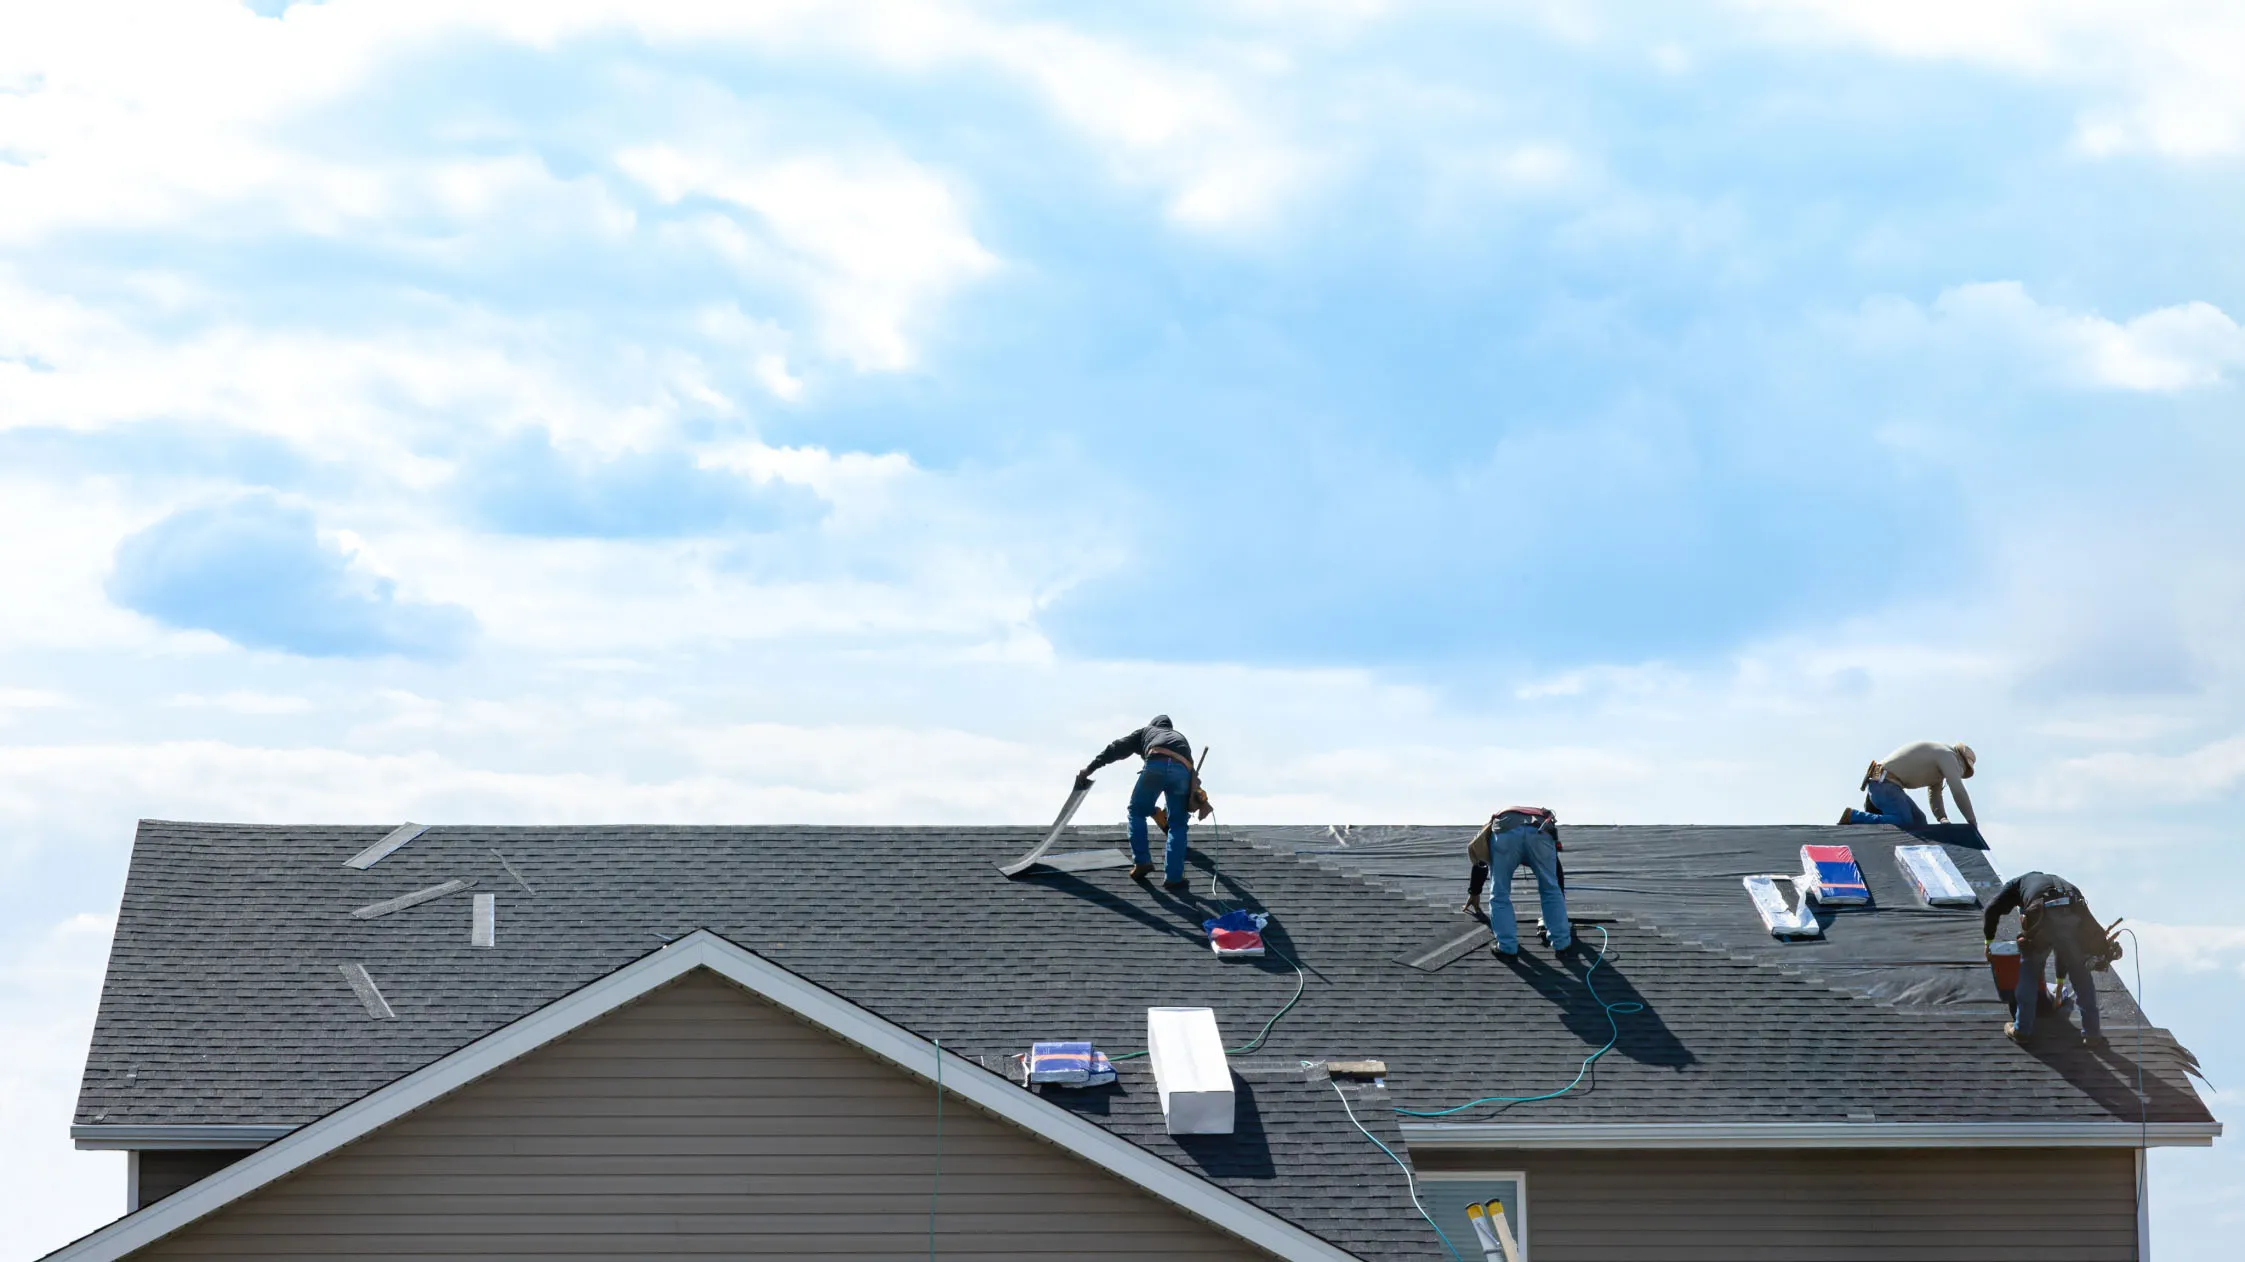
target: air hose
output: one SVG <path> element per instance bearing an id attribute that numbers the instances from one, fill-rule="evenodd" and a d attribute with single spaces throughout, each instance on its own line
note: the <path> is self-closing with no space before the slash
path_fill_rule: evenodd
<path id="1" fill-rule="evenodd" d="M 1293 967 L 1297 976 L 1297 986 L 1291 998 L 1265 1022 L 1256 1036 L 1242 1046 L 1224 1049 L 1228 1055 L 1244 1055 L 1258 1050 L 1265 1042 L 1278 1021 L 1298 1003 L 1306 988 L 1306 974 L 1299 962 L 1278 947 L 1268 947 Z M 1146 1057 L 1150 1051 L 1143 1049 L 1137 1051 L 1111 1056 L 1109 1062 L 1120 1062 Z"/>
<path id="2" fill-rule="evenodd" d="M 1406 1176 L 1408 1192 L 1414 1207 L 1435 1231 L 1451 1257 L 1459 1262 L 1463 1260 L 1437 1221 L 1426 1209 L 1416 1193 L 1415 1178 L 1409 1166 L 1391 1149 L 1358 1120 L 1345 1094 L 1337 1081 L 1329 1080 L 1343 1104 L 1351 1123 L 1402 1169 Z"/>
<path id="3" fill-rule="evenodd" d="M 1619 1036 L 1618 1015 L 1645 1011 L 1645 1005 L 1635 1001 L 1608 1002 L 1599 995 L 1594 980 L 1595 971 L 1603 964 L 1611 938 L 1604 926 L 1596 926 L 1601 934 L 1601 945 L 1596 959 L 1585 974 L 1585 983 L 1594 1001 L 1598 1002 L 1609 1024 L 1611 1035 L 1605 1043 L 1585 1057 L 1576 1077 L 1565 1088 L 1531 1096 L 1487 1096 L 1448 1108 L 1432 1110 L 1418 1110 L 1398 1107 L 1393 1111 L 1402 1116 L 1428 1118 L 1448 1116 L 1488 1104 L 1507 1103 L 1527 1103 L 1555 1099 L 1572 1093 L 1587 1077 L 1596 1061 L 1617 1045 Z"/>

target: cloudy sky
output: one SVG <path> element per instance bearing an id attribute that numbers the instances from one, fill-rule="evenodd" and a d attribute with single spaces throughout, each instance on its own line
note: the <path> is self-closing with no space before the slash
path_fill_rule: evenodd
<path id="1" fill-rule="evenodd" d="M 2141 928 L 2149 1007 L 2204 1055 L 2224 1118 L 2245 1124 L 2245 918 L 2234 893 L 2245 734 L 2245 9 L 2230 0 L 1749 0 L 1727 3 L 782 3 L 77 1 L 0 15 L 0 1090 L 0 1223 L 35 1255 L 120 1211 L 122 1158 L 71 1152 L 65 1133 L 136 817 L 338 821 L 1009 821 L 1046 819 L 1090 750 L 1160 709 L 1213 749 L 1211 789 L 1240 822 L 1453 821 L 1524 798 L 1579 822 L 1829 822 L 1869 758 L 1911 738 L 1967 739 L 1983 756 L 1974 791 L 2001 870 L 2054 867 Z M 2163 1258 L 2225 1258 L 2244 1217 L 2245 1150 L 2156 1154 L 2155 1231 Z M 1086 818 L 1120 818 L 1124 781 L 1108 778 Z"/>

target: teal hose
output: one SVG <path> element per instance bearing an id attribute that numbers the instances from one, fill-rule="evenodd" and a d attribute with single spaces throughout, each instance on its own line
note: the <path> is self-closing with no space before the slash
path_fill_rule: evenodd
<path id="1" fill-rule="evenodd" d="M 1606 1043 L 1584 1058 L 1578 1074 L 1567 1086 L 1558 1090 L 1530 1096 L 1487 1096 L 1448 1108 L 1435 1110 L 1393 1109 L 1396 1113 L 1405 1116 L 1427 1118 L 1447 1116 L 1485 1105 L 1499 1103 L 1527 1103 L 1555 1099 L 1569 1094 L 1582 1084 L 1597 1060 L 1617 1046 L 1619 1034 L 1617 1015 L 1643 1012 L 1646 1005 L 1633 1001 L 1607 1002 L 1599 995 L 1594 980 L 1595 971 L 1603 964 L 1611 938 L 1604 926 L 1598 926 L 1602 941 L 1597 958 L 1585 975 L 1585 983 L 1593 999 L 1599 1003 L 1612 1032 Z"/>
<path id="2" fill-rule="evenodd" d="M 1282 950 L 1272 946 L 1270 948 L 1293 967 L 1297 975 L 1297 986 L 1292 996 L 1262 1027 L 1253 1039 L 1238 1047 L 1225 1049 L 1228 1055 L 1241 1055 L 1253 1052 L 1262 1046 L 1279 1020 L 1298 1004 L 1306 988 L 1306 974 L 1299 962 Z M 1112 1064 L 1148 1056 L 1150 1051 L 1142 1050 L 1108 1057 Z"/>
<path id="3" fill-rule="evenodd" d="M 1414 1177 L 1408 1165 L 1357 1119 L 1345 1093 L 1337 1081 L 1327 1079 L 1341 1099 L 1350 1121 L 1405 1172 L 1408 1191 L 1413 1205 L 1434 1230 L 1451 1257 L 1459 1262 L 1463 1260 L 1437 1221 L 1427 1212 L 1417 1196 Z"/>

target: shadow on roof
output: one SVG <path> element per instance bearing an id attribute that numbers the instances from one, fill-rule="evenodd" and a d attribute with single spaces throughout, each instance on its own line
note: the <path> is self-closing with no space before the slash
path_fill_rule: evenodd
<path id="1" fill-rule="evenodd" d="M 1640 993 L 1610 953 L 1592 972 L 1593 955 L 1574 952 L 1561 958 L 1565 968 L 1557 967 L 1525 948 L 1516 956 L 1501 962 L 1528 984 L 1531 990 L 1560 1008 L 1562 1025 L 1593 1050 L 1620 1033 L 1611 1054 L 1642 1063 L 1681 1071 L 1699 1060 L 1665 1024 L 1655 1006 Z M 1609 1005 L 1639 1004 L 1642 1010 L 1615 1014 L 1611 1022 L 1600 1000 Z M 1590 979 L 1595 979 L 1596 997 L 1589 991 Z M 1595 1078 L 1586 1079 L 1586 1090 L 1594 1088 Z"/>
<path id="2" fill-rule="evenodd" d="M 2135 1056 L 2135 1031 L 2108 1033 L 2108 1046 L 2098 1050 L 2073 1043 L 2071 1034 L 2052 1031 L 2056 1039 L 2036 1038 L 2028 1051 L 2118 1120 L 2133 1121 L 2145 1116 L 2145 1106 L 2137 1094 L 2139 1066 Z M 2194 1095 L 2160 1078 L 2145 1064 L 2141 1072 L 2144 1096 L 2149 1098 L 2149 1113 L 2154 1116 L 2173 1116 L 2198 1104 Z M 2158 1048 L 2162 1043 L 2147 1030 L 2143 1045 L 2146 1053 Z"/>
<path id="3" fill-rule="evenodd" d="M 1208 1177 L 1224 1179 L 1274 1179 L 1275 1167 L 1254 1084 L 1235 1074 L 1233 1078 L 1234 1103 L 1234 1132 L 1227 1135 L 1177 1135 L 1171 1137 L 1181 1151 Z"/>

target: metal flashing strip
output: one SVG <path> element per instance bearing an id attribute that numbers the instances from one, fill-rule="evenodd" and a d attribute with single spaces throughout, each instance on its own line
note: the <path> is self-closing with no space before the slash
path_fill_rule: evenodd
<path id="1" fill-rule="evenodd" d="M 296 1125 L 222 1124 L 169 1124 L 147 1125 L 111 1124 L 74 1124 L 68 1129 L 76 1149 L 90 1151 L 156 1151 L 258 1149 L 295 1131 Z"/>
<path id="2" fill-rule="evenodd" d="M 941 1057 L 946 1088 L 962 1100 L 1028 1131 L 1241 1240 L 1290 1262 L 1356 1262 L 1354 1255 L 1299 1226 L 949 1051 L 707 930 L 698 930 L 334 1111 L 180 1192 L 125 1216 L 50 1254 L 43 1262 L 116 1262 L 313 1162 L 692 971 L 703 967 L 918 1078 L 928 1078 Z"/>
<path id="3" fill-rule="evenodd" d="M 1446 933 L 1442 938 L 1411 954 L 1394 957 L 1394 961 L 1420 971 L 1435 972 L 1463 958 L 1477 948 L 1494 942 L 1488 925 L 1477 921 L 1469 927 Z"/>
<path id="4" fill-rule="evenodd" d="M 345 862 L 343 866 L 358 870 L 369 869 L 381 860 L 426 832 L 430 826 L 414 823 L 409 821 L 390 832 L 370 846 Z"/>
<path id="5" fill-rule="evenodd" d="M 1129 867 L 1132 861 L 1121 849 L 1107 848 L 1044 856 L 1034 867 L 1033 875 L 1041 875 L 1046 872 L 1066 874 Z"/>
<path id="6" fill-rule="evenodd" d="M 1400 1132 L 1412 1148 L 1513 1150 L 1522 1149 L 2045 1148 L 2169 1146 L 2209 1146 L 2222 1132 L 2221 1123 L 2138 1123 L 2117 1121 L 2043 1122 L 1974 1121 L 1931 1123 L 1829 1122 L 1729 1123 L 1569 1123 L 1483 1124 L 1403 1123 Z"/>
<path id="7" fill-rule="evenodd" d="M 395 1014 L 362 963 L 339 964 L 339 969 L 370 1016 L 378 1020 L 395 1019 Z"/>
<path id="8" fill-rule="evenodd" d="M 1081 786 L 1074 789 L 1042 841 L 1027 854 L 1012 864 L 998 865 L 998 870 L 1009 879 L 1017 877 L 1035 867 L 1060 837 L 1089 792 L 1092 783 L 1087 779 Z"/>
<path id="9" fill-rule="evenodd" d="M 476 882 L 470 879 L 454 879 L 436 886 L 432 886 L 359 908 L 351 912 L 352 917 L 363 920 L 377 918 L 472 887 Z"/>
<path id="10" fill-rule="evenodd" d="M 471 919 L 471 945 L 475 947 L 495 947 L 495 916 L 496 894 L 480 893 L 473 896 Z"/>

